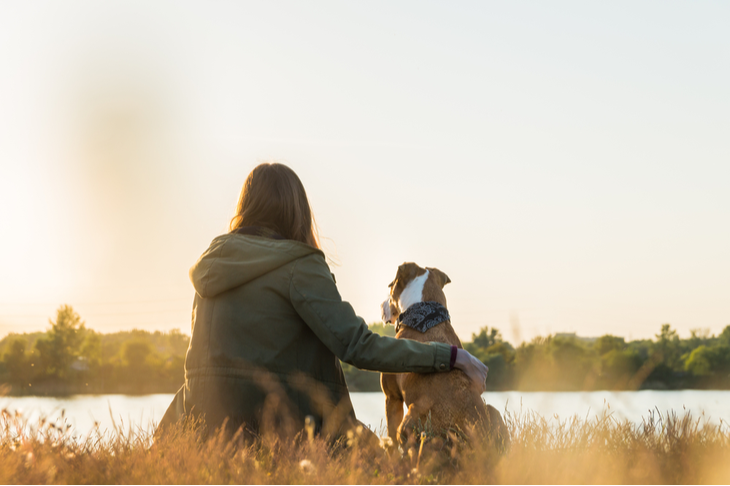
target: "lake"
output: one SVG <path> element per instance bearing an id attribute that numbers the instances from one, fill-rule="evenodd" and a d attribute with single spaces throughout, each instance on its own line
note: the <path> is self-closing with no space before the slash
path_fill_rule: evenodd
<path id="1" fill-rule="evenodd" d="M 520 391 L 490 392 L 484 394 L 486 401 L 502 412 L 519 413 L 535 412 L 551 421 L 562 420 L 577 415 L 582 418 L 591 418 L 608 410 L 615 417 L 637 423 L 648 416 L 651 410 L 665 412 L 672 410 L 681 415 L 687 411 L 709 423 L 730 422 L 730 391 L 707 390 L 657 391 L 646 390 L 631 392 L 596 391 L 592 392 L 524 392 Z M 140 396 L 114 395 L 80 395 L 62 398 L 44 397 L 0 397 L 0 408 L 12 412 L 19 411 L 32 423 L 42 416 L 59 422 L 62 412 L 67 423 L 71 424 L 77 436 L 82 437 L 92 430 L 95 422 L 99 422 L 101 430 L 113 431 L 115 425 L 125 432 L 142 430 L 149 431 L 161 418 L 172 399 L 173 394 L 156 394 Z M 379 392 L 351 393 L 353 404 L 358 418 L 376 431 L 385 431 L 384 396 Z"/>

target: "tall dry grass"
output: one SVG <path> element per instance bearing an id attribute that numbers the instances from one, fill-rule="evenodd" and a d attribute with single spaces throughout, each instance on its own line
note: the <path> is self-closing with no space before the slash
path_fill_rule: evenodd
<path id="1" fill-rule="evenodd" d="M 317 437 L 309 440 L 305 431 L 294 439 L 284 440 L 271 436 L 261 438 L 253 444 L 221 435 L 206 439 L 195 424 L 180 425 L 155 442 L 150 432 L 117 430 L 108 435 L 95 430 L 84 437 L 74 439 L 64 424 L 41 421 L 31 424 L 21 416 L 3 411 L 0 420 L 0 484 L 27 483 L 150 483 L 187 484 L 191 483 L 364 484 L 497 483 L 730 483 L 730 435 L 726 424 L 714 425 L 688 415 L 650 413 L 640 425 L 614 419 L 609 413 L 588 422 L 576 417 L 566 420 L 546 419 L 533 413 L 504 414 L 512 439 L 511 448 L 501 453 L 493 446 L 448 445 L 436 438 L 427 438 L 422 448 L 401 456 L 367 444 L 363 434 L 352 433 L 348 439 L 333 445 Z"/>

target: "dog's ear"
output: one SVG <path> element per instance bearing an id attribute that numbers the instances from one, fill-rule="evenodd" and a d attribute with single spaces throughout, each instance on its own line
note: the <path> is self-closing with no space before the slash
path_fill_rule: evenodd
<path id="1" fill-rule="evenodd" d="M 436 268 L 427 268 L 427 270 L 428 270 L 436 276 L 440 286 L 442 289 L 446 284 L 451 283 L 451 282 L 450 278 L 443 272 L 440 270 Z"/>
<path id="2" fill-rule="evenodd" d="M 416 264 L 412 262 L 405 262 L 399 266 L 396 275 L 395 279 L 389 284 L 389 287 L 392 288 L 399 282 L 403 283 L 411 281 L 414 278 L 421 273 L 423 273 L 421 268 Z"/>
<path id="3" fill-rule="evenodd" d="M 422 270 L 418 265 L 412 262 L 406 262 L 399 266 L 396 278 L 405 281 L 410 281 L 423 272 L 418 270 Z"/>

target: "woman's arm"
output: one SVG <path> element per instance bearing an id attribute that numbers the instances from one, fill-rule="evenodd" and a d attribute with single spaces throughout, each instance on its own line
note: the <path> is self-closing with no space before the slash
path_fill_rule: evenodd
<path id="1" fill-rule="evenodd" d="M 317 336 L 338 358 L 359 368 L 385 372 L 441 372 L 450 370 L 451 347 L 444 343 L 421 343 L 410 340 L 400 340 L 378 335 L 369 330 L 363 319 L 357 316 L 349 303 L 343 301 L 323 257 L 317 253 L 298 260 L 293 266 L 290 284 L 290 299 L 296 310 Z M 454 367 L 461 369 L 483 390 L 487 371 L 484 365 L 465 351 L 459 348 Z"/>

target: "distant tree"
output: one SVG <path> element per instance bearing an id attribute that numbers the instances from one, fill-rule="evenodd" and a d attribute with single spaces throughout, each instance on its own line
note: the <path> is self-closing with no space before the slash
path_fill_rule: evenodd
<path id="1" fill-rule="evenodd" d="M 500 331 L 495 328 L 491 328 L 491 331 L 487 325 L 486 327 L 481 328 L 479 334 L 472 334 L 472 343 L 476 346 L 480 348 L 486 349 L 498 342 L 502 342 L 502 337 Z"/>
<path id="2" fill-rule="evenodd" d="M 730 325 L 729 325 L 727 326 L 726 326 L 718 337 L 718 340 L 723 344 L 730 346 Z"/>
<path id="3" fill-rule="evenodd" d="M 712 353 L 711 362 L 713 373 L 720 376 L 726 387 L 730 386 L 730 344 L 718 344 L 711 347 Z"/>
<path id="4" fill-rule="evenodd" d="M 687 341 L 687 343 L 692 350 L 702 344 L 706 345 L 715 338 L 712 336 L 709 328 L 697 328 L 693 329 L 690 329 L 690 337 Z"/>
<path id="5" fill-rule="evenodd" d="M 635 354 L 639 358 L 642 363 L 648 360 L 654 351 L 655 344 L 652 340 L 646 339 L 638 340 L 627 342 L 627 350 Z"/>
<path id="6" fill-rule="evenodd" d="M 696 376 L 706 376 L 711 374 L 712 368 L 712 350 L 704 345 L 700 345 L 691 352 L 684 365 L 685 370 Z"/>
<path id="7" fill-rule="evenodd" d="M 152 347 L 147 341 L 135 340 L 137 341 L 125 342 L 122 348 L 122 353 L 124 364 L 129 367 L 135 369 L 140 369 L 144 367 L 152 353 Z"/>
<path id="8" fill-rule="evenodd" d="M 505 341 L 498 341 L 490 346 L 485 350 L 488 355 L 501 355 L 506 363 L 509 364 L 513 362 L 515 358 L 516 351 L 511 344 Z"/>
<path id="9" fill-rule="evenodd" d="M 497 374 L 503 374 L 501 370 L 506 370 L 506 366 L 514 360 L 515 352 L 514 348 L 508 343 L 503 342 L 501 334 L 499 330 L 495 328 L 484 327 L 480 329 L 478 334 L 472 333 L 472 341 L 463 343 L 464 348 L 475 357 L 490 367 L 490 372 L 494 377 Z"/>
<path id="10" fill-rule="evenodd" d="M 84 339 L 86 331 L 85 324 L 71 306 L 63 305 L 57 311 L 56 321 L 49 320 L 51 327 L 45 338 L 40 339 L 35 343 L 43 364 L 44 370 L 47 375 L 63 379 L 68 378 L 71 364 L 78 357 L 81 343 Z"/>
<path id="11" fill-rule="evenodd" d="M 523 343 L 516 349 L 516 353 L 514 361 L 514 373 L 518 389 L 531 390 L 550 389 L 554 381 L 553 362 L 547 351 L 553 338 L 549 337 L 546 338 L 537 336 L 528 343 Z"/>
<path id="12" fill-rule="evenodd" d="M 601 385 L 611 389 L 617 388 L 622 389 L 627 386 L 641 366 L 642 362 L 636 350 L 626 348 L 622 349 L 614 348 L 600 356 L 600 373 Z"/>
<path id="13" fill-rule="evenodd" d="M 29 363 L 26 354 L 27 341 L 23 339 L 15 339 L 10 344 L 8 352 L 4 356 L 3 360 L 6 371 L 11 381 L 25 386 L 29 376 Z"/>
<path id="14" fill-rule="evenodd" d="M 656 335 L 657 340 L 656 349 L 661 353 L 662 359 L 662 364 L 669 369 L 680 369 L 680 342 L 676 330 L 671 329 L 670 324 L 662 324 L 660 333 Z"/>
<path id="15" fill-rule="evenodd" d="M 91 369 L 96 368 L 100 366 L 102 361 L 102 356 L 101 335 L 98 333 L 90 330 L 86 335 L 81 347 L 79 355 L 87 360 L 87 361 Z"/>
<path id="16" fill-rule="evenodd" d="M 661 330 L 659 334 L 655 335 L 659 343 L 666 342 L 674 341 L 678 340 L 678 336 L 676 330 L 671 329 L 671 324 L 664 324 L 661 326 Z"/>
<path id="17" fill-rule="evenodd" d="M 605 335 L 600 337 L 593 343 L 593 348 L 597 351 L 598 356 L 602 356 L 611 351 L 615 350 L 620 351 L 626 348 L 626 343 L 624 338 L 610 335 Z"/>
<path id="18" fill-rule="evenodd" d="M 380 335 L 394 337 L 395 335 L 395 326 L 387 324 L 376 322 L 368 325 L 369 329 L 373 332 Z"/>
<path id="19" fill-rule="evenodd" d="M 592 369 L 591 354 L 586 344 L 574 338 L 562 338 L 558 337 L 551 340 L 549 347 L 549 352 L 552 359 L 555 383 L 561 389 L 581 389 L 584 385 L 588 372 Z"/>

